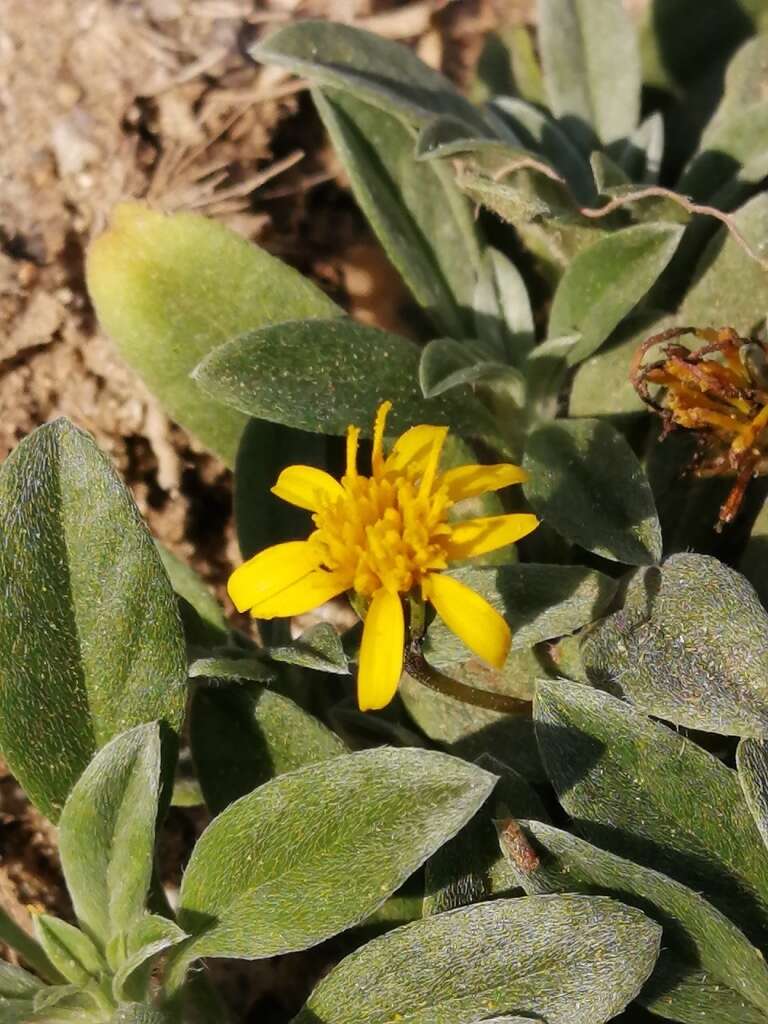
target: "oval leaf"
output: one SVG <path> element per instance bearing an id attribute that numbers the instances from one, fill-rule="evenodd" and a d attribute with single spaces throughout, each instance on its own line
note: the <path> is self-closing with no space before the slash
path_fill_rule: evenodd
<path id="1" fill-rule="evenodd" d="M 490 415 L 465 387 L 434 400 L 424 400 L 418 386 L 419 347 L 407 339 L 347 320 L 292 321 L 241 336 L 213 352 L 194 372 L 202 388 L 222 401 L 254 416 L 306 430 L 341 435 L 350 423 L 358 425 L 364 434 L 371 431 L 376 408 L 385 398 L 395 402 L 387 425 L 394 431 L 419 423 L 448 424 L 459 433 L 482 436 L 496 431 Z"/>
<path id="2" fill-rule="evenodd" d="M 323 724 L 287 697 L 269 690 L 245 685 L 198 688 L 193 697 L 190 726 L 190 738 L 193 755 L 206 803 L 214 815 L 233 802 L 274 777 L 346 753 L 344 743 Z"/>
<path id="3" fill-rule="evenodd" d="M 595 352 L 646 294 L 672 258 L 683 232 L 683 226 L 666 223 L 653 223 L 636 225 L 613 232 L 576 256 L 560 280 L 553 299 L 548 332 L 551 337 L 580 333 L 582 338 L 568 353 L 568 363 L 573 366 Z"/>
<path id="4" fill-rule="evenodd" d="M 143 915 L 154 862 L 155 823 L 158 811 L 161 758 L 160 733 L 155 723 L 137 727 L 115 738 L 98 753 L 76 784 L 66 803 L 60 819 L 60 854 L 68 889 L 78 920 L 94 936 L 105 942 L 116 933 L 127 931 Z"/>
<path id="5" fill-rule="evenodd" d="M 124 361 L 141 377 L 171 417 L 232 466 L 238 442 L 247 418 L 209 398 L 188 375 L 209 351 L 239 333 L 283 320 L 288 312 L 295 318 L 338 315 L 342 312 L 308 279 L 218 222 L 188 213 L 165 215 L 133 202 L 116 207 L 110 229 L 89 246 L 86 268 L 89 293 L 102 327 L 111 337 Z"/>
<path id="6" fill-rule="evenodd" d="M 728 735 L 761 736 L 768 726 L 768 618 L 752 586 L 739 574 L 713 558 L 695 554 L 679 554 L 671 557 L 660 567 L 636 573 L 627 589 L 623 609 L 596 625 L 583 640 L 582 649 L 583 662 L 591 678 L 610 683 L 622 690 L 641 710 L 674 723 Z"/>
<path id="7" fill-rule="evenodd" d="M 387 933 L 346 958 L 318 985 L 294 1024 L 378 1024 L 406 1018 L 416 1024 L 460 1024 L 486 1016 L 514 1012 L 543 1017 L 550 1024 L 601 1024 L 618 1013 L 636 995 L 658 956 L 660 928 L 637 910 L 603 897 L 567 896 L 542 896 L 496 901 L 433 916 Z"/>
<path id="8" fill-rule="evenodd" d="M 384 748 L 348 755 L 277 778 L 231 805 L 213 821 L 196 845 L 181 884 L 179 925 L 195 937 L 188 955 L 267 957 L 311 946 L 365 919 L 419 867 L 434 850 L 458 831 L 482 804 L 496 781 L 495 776 L 446 755 L 424 750 L 396 750 Z"/>
<path id="9" fill-rule="evenodd" d="M 650 720 L 620 700 L 586 686 L 563 681 L 539 683 L 534 707 L 538 741 L 544 765 L 566 811 L 578 821 L 579 830 L 591 841 L 629 859 L 659 870 L 703 895 L 758 943 L 768 920 L 768 854 L 743 799 L 736 774 L 709 753 L 664 726 Z"/>
<path id="10" fill-rule="evenodd" d="M 676 975 L 686 979 L 684 1000 L 690 1002 L 690 975 L 699 968 L 731 990 L 730 1003 L 737 992 L 753 1006 L 768 1012 L 768 970 L 763 956 L 728 919 L 693 891 L 663 875 L 600 849 L 570 834 L 539 821 L 524 821 L 519 824 L 536 857 L 535 867 L 523 866 L 515 854 L 516 847 L 505 841 L 505 822 L 499 822 L 499 842 L 518 883 L 528 895 L 562 892 L 582 892 L 612 896 L 641 909 L 664 927 L 663 948 L 658 965 L 638 998 L 642 1004 L 664 1016 L 675 1010 L 678 993 L 668 980 Z"/>
<path id="11" fill-rule="evenodd" d="M 135 724 L 162 719 L 175 731 L 181 726 L 186 697 L 186 655 L 176 599 L 157 552 L 130 495 L 92 439 L 63 419 L 35 430 L 0 468 L 0 689 L 0 749 L 32 800 L 55 822 L 70 791 L 97 749 Z"/>
<path id="12" fill-rule="evenodd" d="M 530 435 L 524 461 L 531 478 L 524 486 L 525 495 L 536 513 L 566 539 L 611 560 L 638 565 L 653 564 L 662 557 L 662 538 L 652 492 L 644 471 L 626 440 L 607 423 L 592 419 L 555 421 L 539 427 Z"/>

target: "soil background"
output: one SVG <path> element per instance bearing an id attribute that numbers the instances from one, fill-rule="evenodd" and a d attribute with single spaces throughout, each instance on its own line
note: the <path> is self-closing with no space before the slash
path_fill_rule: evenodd
<path id="1" fill-rule="evenodd" d="M 93 434 L 131 488 L 153 534 L 176 554 L 190 562 L 219 593 L 237 555 L 231 520 L 231 475 L 168 419 L 140 382 L 121 362 L 97 326 L 83 282 L 84 254 L 90 239 L 104 229 L 112 207 L 122 198 L 140 198 L 163 210 L 193 210 L 219 219 L 310 276 L 358 319 L 395 329 L 404 289 L 359 215 L 302 83 L 278 69 L 257 67 L 242 58 L 240 40 L 298 18 L 320 17 L 354 24 L 413 46 L 426 62 L 466 86 L 487 32 L 499 24 L 526 21 L 533 0 L 418 0 L 408 3 L 359 0 L 0 0 L 0 419 L 0 461 L 36 426 L 62 414 Z M 0 904 L 23 928 L 30 928 L 30 911 L 46 909 L 71 917 L 57 859 L 55 830 L 29 804 L 13 779 L 0 763 Z M 231 1000 L 245 1019 L 283 1020 L 295 1011 L 330 958 L 327 951 L 229 973 Z M 166 849 L 178 865 L 186 858 L 200 824 L 187 812 L 173 812 L 165 838 Z"/>

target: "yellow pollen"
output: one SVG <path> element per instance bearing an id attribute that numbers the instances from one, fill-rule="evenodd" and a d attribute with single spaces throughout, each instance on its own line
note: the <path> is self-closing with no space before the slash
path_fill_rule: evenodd
<path id="1" fill-rule="evenodd" d="M 366 477 L 348 474 L 342 480 L 343 496 L 327 500 L 313 516 L 316 529 L 311 541 L 320 548 L 323 566 L 345 581 L 345 586 L 368 598 L 383 586 L 392 592 L 406 593 L 418 585 L 426 574 L 447 567 L 447 542 L 451 532 L 447 524 L 447 513 L 452 504 L 443 485 L 425 491 L 423 481 L 414 481 L 402 476 Z M 433 469 L 430 475 L 434 483 L 435 473 Z M 379 473 L 384 473 L 383 461 Z"/>

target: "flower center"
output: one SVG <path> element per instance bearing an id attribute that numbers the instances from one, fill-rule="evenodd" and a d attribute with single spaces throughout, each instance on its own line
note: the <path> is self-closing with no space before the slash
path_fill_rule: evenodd
<path id="1" fill-rule="evenodd" d="M 447 512 L 451 505 L 445 487 L 439 486 L 431 493 L 408 477 L 399 475 L 370 477 L 346 475 L 342 480 L 344 495 L 323 505 L 313 516 L 317 530 L 309 540 L 320 547 L 324 566 L 344 578 L 346 586 L 369 598 L 382 586 L 391 591 L 405 593 L 419 584 L 426 573 L 447 568 L 446 547 L 450 532 L 447 522 Z"/>

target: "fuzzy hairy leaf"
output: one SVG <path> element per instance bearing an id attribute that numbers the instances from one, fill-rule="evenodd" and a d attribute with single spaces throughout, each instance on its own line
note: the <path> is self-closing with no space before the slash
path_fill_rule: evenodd
<path id="1" fill-rule="evenodd" d="M 636 126 L 640 111 L 641 68 L 638 48 L 632 23 L 619 0 L 539 0 L 539 40 L 545 88 L 550 108 L 574 137 L 582 143 L 590 144 L 594 134 L 605 144 L 628 137 Z"/>
<path id="2" fill-rule="evenodd" d="M 63 419 L 39 428 L 22 442 L 0 468 L 0 710 L 0 749 L 32 800 L 55 822 L 66 798 L 98 748 L 133 725 L 161 719 L 174 731 L 180 727 L 186 698 L 186 655 L 176 599 L 153 543 L 129 493 L 91 438 Z"/>
<path id="3" fill-rule="evenodd" d="M 76 784 L 63 809 L 60 821 L 60 854 L 69 893 L 78 919 L 90 934 L 105 942 L 117 933 L 127 931 L 143 915 L 154 862 L 155 827 L 160 791 L 161 743 L 157 723 L 137 727 L 115 738 L 98 752 Z"/>
<path id="4" fill-rule="evenodd" d="M 660 871 L 700 893 L 756 941 L 768 921 L 768 854 L 743 798 L 736 774 L 706 751 L 662 725 L 652 721 L 620 700 L 584 685 L 562 681 L 539 683 L 534 708 L 537 736 L 543 762 L 563 806 L 589 840 L 621 856 Z"/>
<path id="5" fill-rule="evenodd" d="M 529 436 L 524 462 L 531 479 L 524 485 L 525 495 L 536 513 L 566 539 L 611 560 L 638 565 L 653 564 L 662 557 L 662 538 L 652 492 L 644 471 L 626 440 L 607 422 L 594 419 L 552 421 L 537 428 Z"/>
<path id="6" fill-rule="evenodd" d="M 344 743 L 317 719 L 287 697 L 263 688 L 240 684 L 230 686 L 200 687 L 195 692 L 191 709 L 190 736 L 193 755 L 206 803 L 213 814 L 217 814 L 233 802 L 274 777 L 346 753 Z"/>
<path id="7" fill-rule="evenodd" d="M 188 955 L 262 958 L 311 946 L 365 919 L 476 812 L 496 782 L 495 776 L 454 758 L 431 751 L 380 749 L 346 755 L 278 777 L 232 804 L 215 819 L 197 843 L 184 875 L 180 894 L 179 925 L 194 936 Z"/>
<path id="8" fill-rule="evenodd" d="M 744 335 L 753 335 L 764 322 L 768 305 L 768 275 L 765 268 L 744 250 L 723 225 L 712 238 L 702 253 L 694 275 L 694 281 L 678 312 L 678 323 L 700 326 L 731 326 Z M 752 247 L 762 252 L 768 239 L 768 194 L 762 193 L 745 204 L 733 215 L 732 220 L 741 234 Z"/>
<path id="9" fill-rule="evenodd" d="M 768 1013 L 768 970 L 763 956 L 728 919 L 693 891 L 663 875 L 600 849 L 570 834 L 539 821 L 521 821 L 520 825 L 535 853 L 537 863 L 533 869 L 522 866 L 505 842 L 504 822 L 499 823 L 500 843 L 518 883 L 530 895 L 561 892 L 581 892 L 611 896 L 640 909 L 663 926 L 662 954 L 656 968 L 639 996 L 641 1003 L 663 1016 L 674 1013 L 677 994 L 669 982 L 676 974 L 687 981 L 682 994 L 684 1003 L 690 1003 L 690 973 L 699 970 L 736 992 L 754 1008 Z M 733 1000 L 732 995 L 723 998 L 727 1007 Z"/>
<path id="10" fill-rule="evenodd" d="M 768 617 L 750 584 L 738 573 L 711 557 L 685 553 L 671 556 L 661 567 L 637 572 L 628 587 L 622 609 L 595 626 L 585 638 L 582 647 L 583 661 L 591 677 L 609 681 L 645 712 L 680 725 L 728 735 L 761 736 L 768 726 Z"/>
<path id="11" fill-rule="evenodd" d="M 553 337 L 578 333 L 582 338 L 568 353 L 568 363 L 573 366 L 595 352 L 651 288 L 674 254 L 683 232 L 682 226 L 666 223 L 653 223 L 636 225 L 613 232 L 576 256 L 565 272 L 554 295 L 549 322 L 549 335 Z"/>
<path id="12" fill-rule="evenodd" d="M 487 1015 L 521 1012 L 542 1016 L 549 1024 L 601 1024 L 619 1012 L 636 995 L 658 956 L 660 928 L 638 911 L 603 897 L 545 896 L 495 901 L 436 915 L 386 934 L 344 959 L 316 988 L 303 1011 L 294 1020 L 298 1024 L 379 1024 L 405 1017 L 416 1024 L 458 1024 Z"/>
<path id="13" fill-rule="evenodd" d="M 417 123 L 436 115 L 448 114 L 484 130 L 484 123 L 480 112 L 461 95 L 453 84 L 425 64 L 408 48 L 369 32 L 339 23 L 307 19 L 287 25 L 250 48 L 250 55 L 259 62 L 279 65 L 318 84 L 345 90 L 391 114 L 403 116 Z"/>
<path id="14" fill-rule="evenodd" d="M 536 342 L 532 309 L 525 283 L 518 269 L 503 253 L 489 247 L 484 254 L 481 271 L 472 299 L 472 304 L 477 338 L 513 366 L 521 366 Z"/>
<path id="15" fill-rule="evenodd" d="M 188 937 L 172 920 L 156 915 L 146 915 L 141 920 L 136 921 L 125 937 L 126 941 L 126 955 L 114 975 L 112 985 L 114 997 L 118 1000 L 141 999 L 148 989 L 154 958 Z"/>
<path id="16" fill-rule="evenodd" d="M 177 595 L 187 643 L 202 646 L 220 646 L 226 643 L 229 635 L 229 628 L 223 610 L 201 578 L 191 567 L 158 543 L 157 548 L 164 568 Z"/>
<path id="17" fill-rule="evenodd" d="M 106 964 L 94 942 L 82 931 L 71 924 L 47 914 L 39 914 L 34 919 L 35 931 L 37 937 L 51 961 L 67 980 L 82 988 L 99 979 L 102 973 L 106 971 Z"/>
<path id="18" fill-rule="evenodd" d="M 768 745 L 763 737 L 752 739 L 748 738 L 741 741 L 737 749 L 736 759 L 739 779 L 745 799 L 764 842 L 768 848 Z"/>
<path id="19" fill-rule="evenodd" d="M 445 331 L 457 338 L 467 331 L 462 307 L 469 307 L 480 262 L 480 249 L 476 230 L 466 198 L 457 190 L 450 170 L 437 162 L 419 162 L 414 159 L 415 134 L 399 119 L 351 94 L 318 91 L 314 95 L 315 103 L 336 150 L 348 174 L 355 197 L 389 257 L 418 302 Z"/>
<path id="20" fill-rule="evenodd" d="M 350 423 L 358 425 L 369 436 L 377 406 L 386 398 L 395 401 L 388 426 L 393 431 L 419 423 L 449 424 L 457 433 L 481 436 L 495 432 L 491 417 L 465 387 L 433 400 L 423 399 L 418 384 L 419 348 L 407 339 L 344 319 L 288 322 L 244 335 L 218 348 L 194 372 L 201 386 L 222 401 L 252 415 L 298 428 L 332 434 L 343 434 Z"/>
<path id="21" fill-rule="evenodd" d="M 126 362 L 145 382 L 171 417 L 231 466 L 246 419 L 240 413 L 211 399 L 188 375 L 209 351 L 235 335 L 283 320 L 289 312 L 293 318 L 337 316 L 341 311 L 309 280 L 216 221 L 187 213 L 165 215 L 135 203 L 124 203 L 114 209 L 111 228 L 90 245 L 86 266 L 88 289 L 100 321 Z"/>

